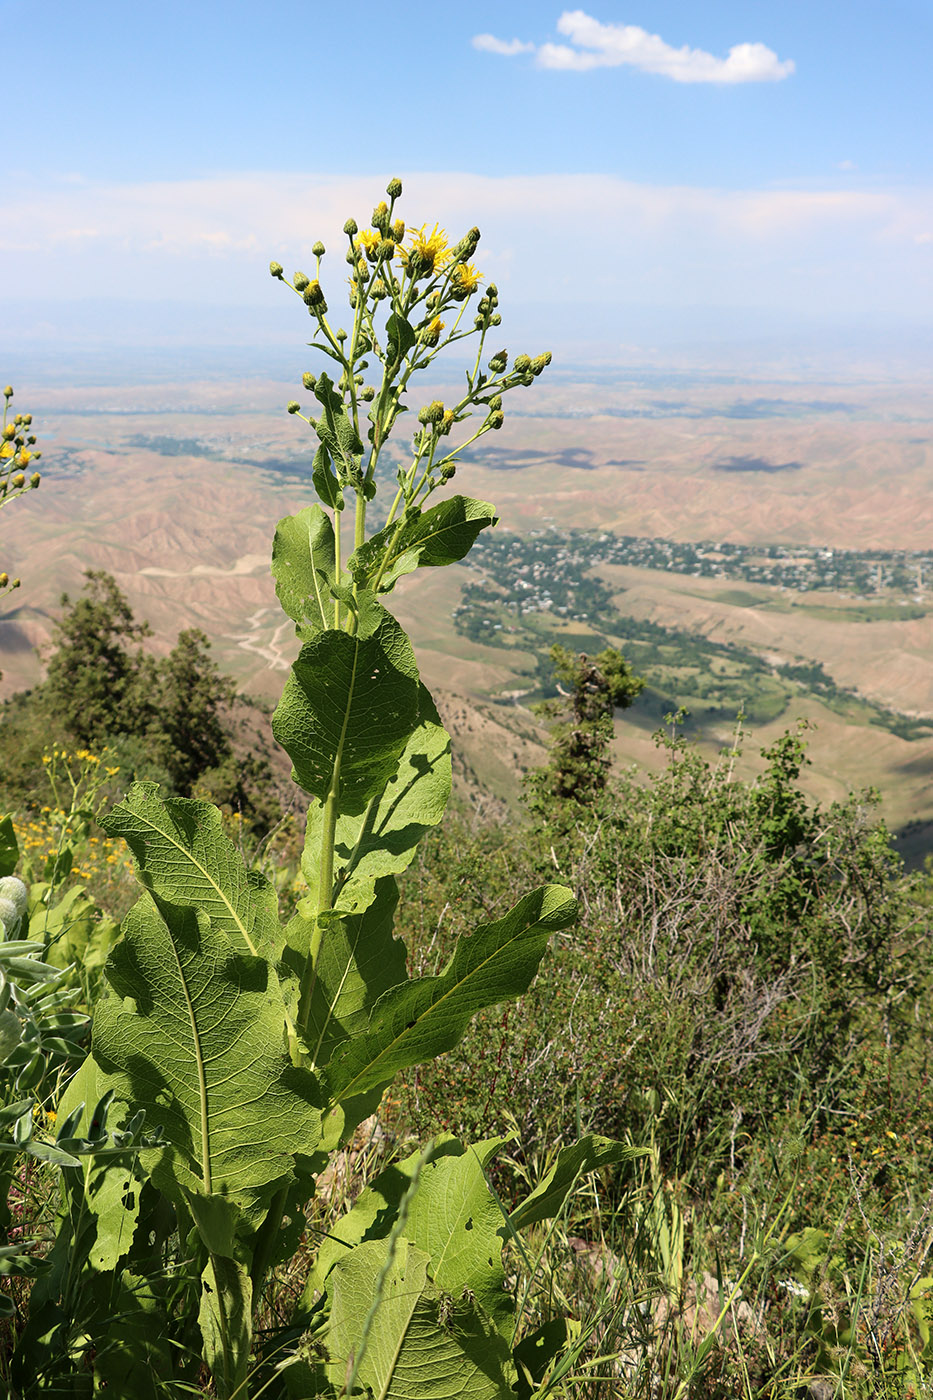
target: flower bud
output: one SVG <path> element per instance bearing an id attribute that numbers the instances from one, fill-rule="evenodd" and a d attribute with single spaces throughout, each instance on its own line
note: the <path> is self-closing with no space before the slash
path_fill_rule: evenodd
<path id="1" fill-rule="evenodd" d="M 335 339 L 340 343 L 346 342 L 348 332 L 341 327 L 335 333 Z"/>
<path id="2" fill-rule="evenodd" d="M 296 271 L 293 276 L 293 283 L 295 290 L 301 293 L 310 285 L 310 279 L 302 271 Z"/>
<path id="3" fill-rule="evenodd" d="M 531 371 L 534 376 L 540 375 L 544 368 L 548 366 L 551 362 L 552 358 L 551 352 L 546 352 L 534 358 L 531 364 Z"/>
<path id="4" fill-rule="evenodd" d="M 325 247 L 322 242 L 319 240 L 314 243 L 312 247 L 312 254 L 317 258 L 322 258 L 325 254 Z"/>
<path id="5" fill-rule="evenodd" d="M 494 411 L 502 409 L 502 396 L 498 394 L 490 398 L 489 405 L 490 409 Z"/>
<path id="6" fill-rule="evenodd" d="M 303 299 L 308 306 L 319 314 L 324 315 L 327 309 L 325 298 L 318 280 L 314 278 L 303 293 Z"/>
<path id="7" fill-rule="evenodd" d="M 5 588 L 9 583 L 9 575 L 5 571 L 0 573 L 0 588 Z"/>
<path id="8" fill-rule="evenodd" d="M 284 276 L 284 270 L 282 265 L 275 261 L 269 263 L 269 270 L 272 277 L 277 279 L 282 280 Z"/>
<path id="9" fill-rule="evenodd" d="M 442 482 L 446 482 L 453 478 L 456 473 L 456 464 L 452 462 L 443 464 L 440 471 L 440 477 Z"/>
<path id="10" fill-rule="evenodd" d="M 287 412 L 292 415 L 300 412 L 300 403 L 296 401 L 290 401 L 287 405 Z"/>
<path id="11" fill-rule="evenodd" d="M 506 369 L 508 362 L 508 353 L 506 349 L 502 349 L 491 357 L 488 363 L 488 368 L 496 373 Z"/>
<path id="12" fill-rule="evenodd" d="M 491 429 L 498 430 L 503 426 L 504 420 L 504 413 L 500 410 L 490 413 L 487 421 Z"/>
<path id="13" fill-rule="evenodd" d="M 432 401 L 431 403 L 420 410 L 418 416 L 419 422 L 426 426 L 439 423 L 443 420 L 445 411 L 442 401 Z"/>
<path id="14" fill-rule="evenodd" d="M 490 319 L 490 326 L 495 327 L 501 325 L 502 318 L 500 314 L 496 313 Z"/>
<path id="15" fill-rule="evenodd" d="M 12 479 L 12 486 L 17 489 L 22 488 L 25 483 L 25 476 L 21 473 L 17 473 Z"/>
<path id="16" fill-rule="evenodd" d="M 343 232 L 350 237 L 354 237 L 358 232 L 358 226 L 355 220 L 352 217 L 347 220 L 343 228 Z"/>
<path id="17" fill-rule="evenodd" d="M 526 354 L 519 354 L 515 359 L 513 363 L 514 370 L 519 373 L 526 373 L 531 367 L 532 362 L 530 357 Z"/>
<path id="18" fill-rule="evenodd" d="M 4 389 L 3 393 L 5 398 L 9 399 L 13 397 L 14 393 L 12 386 L 8 385 Z"/>
<path id="19" fill-rule="evenodd" d="M 39 472 L 34 472 L 30 478 L 30 485 L 32 489 L 38 488 L 41 480 L 41 476 Z"/>
<path id="20" fill-rule="evenodd" d="M 371 386 L 366 386 L 362 389 L 359 397 L 366 402 L 372 402 L 375 396 L 375 389 Z"/>
<path id="21" fill-rule="evenodd" d="M 391 260 L 395 253 L 396 244 L 389 236 L 381 240 L 377 247 L 376 252 L 377 258 Z"/>
<path id="22" fill-rule="evenodd" d="M 492 304 L 497 304 L 498 300 L 498 291 L 496 283 L 489 283 L 487 291 Z"/>
<path id="23" fill-rule="evenodd" d="M 352 266 L 355 266 L 357 261 L 357 255 L 355 250 L 352 245 L 345 253 L 345 261 Z"/>
<path id="24" fill-rule="evenodd" d="M 373 299 L 378 301 L 384 299 L 388 294 L 385 282 L 380 278 L 376 278 L 373 282 L 370 288 L 370 293 Z"/>
<path id="25" fill-rule="evenodd" d="M 396 199 L 402 195 L 402 181 L 397 177 L 393 177 L 389 182 L 387 186 L 386 192 L 391 199 Z"/>
<path id="26" fill-rule="evenodd" d="M 15 425 L 11 423 L 4 426 L 2 436 L 5 441 L 9 441 L 15 437 L 16 431 Z"/>
<path id="27" fill-rule="evenodd" d="M 311 372 L 305 372 L 302 377 L 302 383 L 304 388 L 310 392 L 314 390 L 316 383 L 316 376 Z"/>
<path id="28" fill-rule="evenodd" d="M 388 207 L 383 200 L 373 210 L 371 222 L 374 228 L 387 235 L 389 227 L 389 214 Z"/>
<path id="29" fill-rule="evenodd" d="M 398 219 L 391 226 L 390 233 L 392 238 L 396 244 L 400 244 L 405 237 L 406 227 L 404 220 Z"/>

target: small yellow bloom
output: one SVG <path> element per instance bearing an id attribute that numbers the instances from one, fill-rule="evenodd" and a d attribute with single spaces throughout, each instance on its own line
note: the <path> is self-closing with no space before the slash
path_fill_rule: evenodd
<path id="1" fill-rule="evenodd" d="M 478 286 L 481 280 L 481 276 L 477 268 L 471 263 L 457 265 L 452 274 L 451 281 L 453 290 L 466 296 L 472 294 Z"/>
<path id="2" fill-rule="evenodd" d="M 375 262 L 377 255 L 376 251 L 382 239 L 382 234 L 374 229 L 367 229 L 359 232 L 354 239 L 354 246 L 364 252 L 371 262 Z"/>
<path id="3" fill-rule="evenodd" d="M 402 259 L 407 268 L 414 255 L 419 275 L 433 274 L 443 270 L 450 260 L 451 254 L 447 241 L 445 231 L 436 224 L 429 235 L 426 231 L 426 225 L 422 225 L 420 229 L 410 231 L 411 241 L 408 248 L 402 250 Z"/>

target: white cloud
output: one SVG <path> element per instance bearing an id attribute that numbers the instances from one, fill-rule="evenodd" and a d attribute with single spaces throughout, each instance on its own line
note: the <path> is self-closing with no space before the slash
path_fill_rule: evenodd
<path id="1" fill-rule="evenodd" d="M 514 56 L 521 53 L 535 51 L 536 46 L 532 43 L 515 39 L 508 41 L 501 40 L 490 34 L 485 33 L 474 36 L 472 43 L 476 49 L 504 56 Z"/>
<path id="2" fill-rule="evenodd" d="M 725 189 L 642 184 L 597 174 L 486 177 L 472 172 L 401 172 L 405 189 L 399 210 L 412 226 L 438 221 L 455 238 L 476 222 L 484 233 L 475 262 L 500 286 L 511 323 L 521 305 L 555 321 L 557 337 L 573 318 L 587 330 L 597 314 L 618 320 L 620 336 L 636 307 L 666 308 L 670 320 L 710 310 L 710 333 L 715 333 L 717 308 L 729 307 L 752 325 L 758 310 L 808 318 L 877 314 L 933 318 L 933 188 L 843 189 L 834 178 L 822 189 Z M 200 180 L 123 184 L 95 180 L 23 183 L 17 189 L 17 219 L 0 227 L 0 254 L 5 265 L 3 296 L 41 302 L 52 284 L 59 304 L 123 297 L 150 304 L 183 302 L 192 318 L 200 306 L 223 306 L 232 321 L 252 307 L 289 337 L 302 310 L 267 274 L 268 260 L 311 271 L 311 245 L 320 237 L 329 251 L 322 267 L 331 304 L 338 306 L 346 279 L 343 224 L 350 213 L 363 225 L 385 186 L 385 176 L 325 176 L 302 173 L 246 173 Z M 145 340 L 147 321 L 139 322 L 138 336 Z"/>
<path id="3" fill-rule="evenodd" d="M 473 39 L 474 47 L 506 56 L 513 56 L 523 52 L 535 52 L 539 67 L 558 70 L 587 71 L 595 68 L 627 65 L 683 83 L 708 83 L 731 84 L 782 80 L 796 71 L 793 60 L 782 60 L 763 43 L 742 43 L 732 46 L 724 59 L 685 45 L 677 49 L 639 26 L 620 24 L 603 24 L 581 10 L 562 12 L 557 23 L 557 31 L 569 40 L 569 44 L 545 43 L 539 46 L 517 40 L 502 41 L 487 33 Z"/>

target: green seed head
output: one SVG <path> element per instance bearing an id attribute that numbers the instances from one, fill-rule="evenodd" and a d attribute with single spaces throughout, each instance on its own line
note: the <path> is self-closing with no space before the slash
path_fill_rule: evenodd
<path id="1" fill-rule="evenodd" d="M 310 279 L 302 271 L 296 271 L 293 276 L 293 283 L 296 291 L 300 293 L 304 291 L 310 284 Z"/>
<path id="2" fill-rule="evenodd" d="M 431 403 L 420 410 L 418 416 L 419 422 L 426 426 L 442 422 L 445 412 L 443 403 L 440 401 L 432 401 Z"/>
<path id="3" fill-rule="evenodd" d="M 366 386 L 361 390 L 360 397 L 364 402 L 372 402 L 375 396 L 375 389 L 371 386 Z"/>
<path id="4" fill-rule="evenodd" d="M 300 403 L 296 401 L 290 401 L 287 406 L 287 412 L 290 414 L 296 414 L 300 412 Z"/>
<path id="5" fill-rule="evenodd" d="M 312 247 L 312 253 L 317 258 L 322 258 L 325 254 L 325 247 L 322 242 L 319 240 L 314 243 Z"/>
<path id="6" fill-rule="evenodd" d="M 389 182 L 387 186 L 386 192 L 391 199 L 396 199 L 402 195 L 402 182 L 398 177 L 394 177 Z"/>
<path id="7" fill-rule="evenodd" d="M 310 372 L 306 372 L 303 374 L 302 381 L 303 387 L 310 392 L 314 390 L 316 383 L 316 378 L 314 374 Z"/>
<path id="8" fill-rule="evenodd" d="M 269 266 L 269 270 L 272 277 L 282 280 L 284 276 L 284 270 L 282 265 L 276 261 L 272 261 Z M 12 390 L 9 390 L 10 394 L 12 394 Z"/>
<path id="9" fill-rule="evenodd" d="M 342 231 L 349 237 L 355 237 L 359 230 L 356 222 L 352 217 L 347 220 Z"/>

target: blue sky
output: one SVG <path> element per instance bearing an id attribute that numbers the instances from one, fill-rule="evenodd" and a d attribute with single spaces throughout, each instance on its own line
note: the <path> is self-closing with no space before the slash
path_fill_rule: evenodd
<path id="1" fill-rule="evenodd" d="M 928 0 L 707 0 L 589 0 L 578 10 L 545 3 L 387 4 L 179 0 L 0 0 L 8 80 L 4 127 L 6 212 L 0 232 L 7 326 L 37 342 L 83 331 L 101 341 L 183 336 L 275 340 L 287 333 L 263 270 L 272 256 L 297 267 L 317 236 L 333 239 L 348 212 L 364 217 L 390 174 L 404 176 L 408 220 L 481 226 L 486 266 L 529 325 L 556 318 L 569 339 L 630 348 L 650 339 L 747 336 L 755 326 L 789 340 L 819 332 L 870 340 L 874 328 L 921 327 L 933 318 L 933 8 Z"/>

